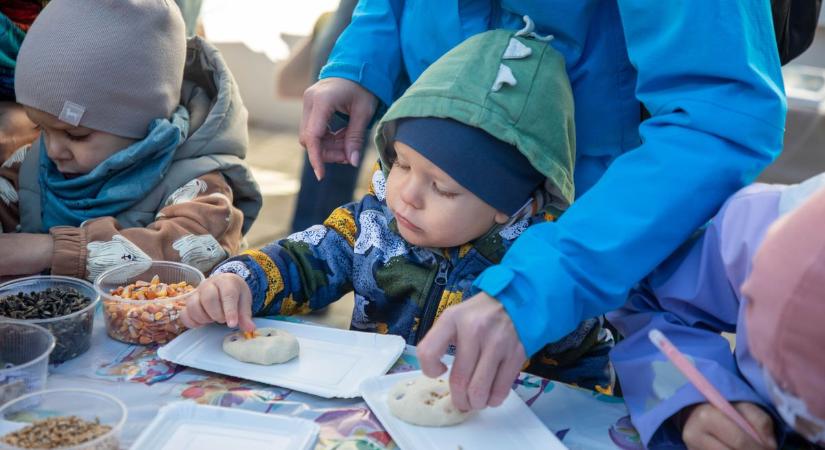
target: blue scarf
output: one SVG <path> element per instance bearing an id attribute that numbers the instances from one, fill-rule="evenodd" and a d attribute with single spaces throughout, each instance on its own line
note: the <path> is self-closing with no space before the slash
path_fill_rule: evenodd
<path id="1" fill-rule="evenodd" d="M 19 28 L 5 15 L 0 12 L 0 100 L 15 100 L 14 83 L 14 71 L 16 64 L 16 59 L 22 42 L 26 34 Z"/>
<path id="2" fill-rule="evenodd" d="M 179 106 L 170 119 L 156 119 L 150 124 L 148 137 L 112 155 L 87 174 L 67 180 L 47 156 L 44 139 L 40 138 L 40 163 L 39 180 L 41 191 L 42 227 L 44 233 L 54 226 L 77 226 L 89 219 L 117 215 L 127 210 L 148 194 L 163 178 L 172 162 L 176 149 L 187 138 L 189 123 L 188 110 Z"/>

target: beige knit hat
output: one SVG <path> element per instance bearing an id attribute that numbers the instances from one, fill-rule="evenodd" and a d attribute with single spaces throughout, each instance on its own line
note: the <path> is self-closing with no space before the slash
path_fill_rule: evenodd
<path id="1" fill-rule="evenodd" d="M 185 28 L 179 9 L 172 0 L 52 0 L 35 20 L 20 48 L 15 73 L 15 91 L 18 103 L 52 114 L 67 123 L 134 139 L 145 138 L 151 120 L 170 117 L 179 101 L 186 53 Z"/>

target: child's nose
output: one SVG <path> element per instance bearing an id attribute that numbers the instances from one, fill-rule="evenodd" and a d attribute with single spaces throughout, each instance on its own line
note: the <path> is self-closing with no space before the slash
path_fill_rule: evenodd
<path id="1" fill-rule="evenodd" d="M 405 184 L 401 190 L 401 199 L 406 203 L 416 209 L 421 209 L 423 205 L 421 192 L 421 188 L 419 184 L 412 181 L 410 181 Z"/>
<path id="2" fill-rule="evenodd" d="M 57 140 L 53 139 L 48 139 L 46 143 L 47 154 L 49 158 L 53 160 L 57 160 L 68 159 L 69 153 L 67 146 L 63 143 Z"/>

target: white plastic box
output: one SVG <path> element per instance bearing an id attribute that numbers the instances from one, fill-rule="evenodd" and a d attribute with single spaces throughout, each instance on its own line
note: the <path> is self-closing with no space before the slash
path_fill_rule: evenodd
<path id="1" fill-rule="evenodd" d="M 226 450 L 231 449 L 254 450 L 309 450 L 314 446 L 320 427 L 315 423 L 306 419 L 262 413 L 233 408 L 199 405 L 193 402 L 175 402 L 163 407 L 155 418 L 134 443 L 130 450 Z"/>

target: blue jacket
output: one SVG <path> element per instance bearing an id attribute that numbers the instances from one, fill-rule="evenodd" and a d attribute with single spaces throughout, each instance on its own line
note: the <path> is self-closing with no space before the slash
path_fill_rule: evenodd
<path id="1" fill-rule="evenodd" d="M 360 0 L 351 24 L 339 39 L 320 78 L 340 77 L 356 81 L 388 105 L 431 63 L 465 38 L 490 28 L 521 28 L 523 14 L 535 20 L 538 33 L 555 35 L 551 44 L 564 55 L 575 99 L 577 156 L 575 178 L 578 201 L 556 222 L 532 226 L 515 243 L 500 264 L 486 270 L 475 284 L 502 302 L 512 319 L 528 354 L 574 330 L 583 318 L 596 316 L 621 305 L 632 287 L 714 214 L 726 197 L 753 180 L 781 149 L 786 107 L 768 0 L 719 1 L 715 0 L 667 1 L 617 0 L 542 1 L 505 0 L 500 3 L 487 0 Z M 641 103 L 653 116 L 640 123 Z"/>
<path id="2" fill-rule="evenodd" d="M 798 185 L 788 186 L 757 184 L 744 188 L 728 200 L 706 229 L 677 252 L 647 277 L 633 292 L 623 308 L 607 316 L 625 337 L 609 355 L 620 379 L 625 401 L 643 443 L 650 448 L 684 448 L 680 432 L 671 418 L 685 407 L 707 400 L 673 367 L 648 339 L 648 330 L 657 328 L 694 361 L 697 367 L 729 401 L 744 401 L 758 404 L 773 415 L 780 444 L 791 429 L 781 418 L 773 407 L 761 367 L 750 351 L 745 313 L 747 302 L 740 289 L 752 271 L 752 258 L 759 248 L 771 224 L 800 205 L 811 195 L 825 186 L 825 173 Z M 736 333 L 736 346 L 733 352 L 721 332 Z"/>

